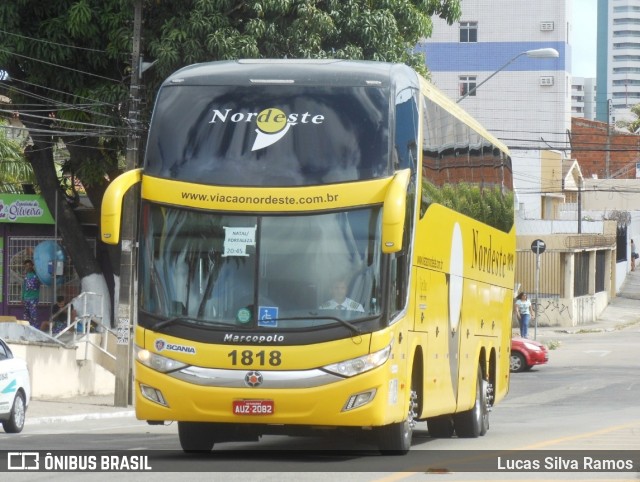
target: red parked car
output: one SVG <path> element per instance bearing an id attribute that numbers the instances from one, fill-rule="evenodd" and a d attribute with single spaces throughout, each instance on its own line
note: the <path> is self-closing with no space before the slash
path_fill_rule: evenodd
<path id="1" fill-rule="evenodd" d="M 510 368 L 511 372 L 520 372 L 531 369 L 534 365 L 538 365 L 547 363 L 549 357 L 548 350 L 546 346 L 536 341 L 519 337 L 513 337 L 511 341 Z"/>

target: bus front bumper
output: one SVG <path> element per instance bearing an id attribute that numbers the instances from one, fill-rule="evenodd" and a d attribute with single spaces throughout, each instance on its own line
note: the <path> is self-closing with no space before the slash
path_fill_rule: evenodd
<path id="1" fill-rule="evenodd" d="M 186 421 L 222 423 L 360 427 L 378 426 L 402 420 L 406 417 L 407 387 L 391 374 L 398 371 L 389 367 L 389 363 L 357 376 L 344 378 L 316 370 L 293 372 L 237 370 L 214 370 L 214 376 L 202 377 L 197 371 L 168 374 L 158 372 L 136 362 L 136 414 L 138 419 L 150 421 Z"/>

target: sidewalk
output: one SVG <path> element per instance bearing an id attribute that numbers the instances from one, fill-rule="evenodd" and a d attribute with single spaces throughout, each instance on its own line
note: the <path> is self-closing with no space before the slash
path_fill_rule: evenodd
<path id="1" fill-rule="evenodd" d="M 131 417 L 135 416 L 133 407 L 114 407 L 114 395 L 82 396 L 63 399 L 44 399 L 32 400 L 28 407 L 25 426 L 66 421 L 77 421 L 102 418 Z M 558 340 L 577 333 L 600 332 L 619 330 L 629 326 L 636 325 L 640 328 L 640 269 L 628 274 L 622 287 L 618 294 L 605 309 L 596 323 L 571 328 L 553 327 L 537 327 L 537 339 L 542 342 Z M 530 333 L 533 334 L 534 327 L 530 327 Z"/>
<path id="2" fill-rule="evenodd" d="M 123 417 L 135 417 L 134 407 L 114 407 L 114 395 L 87 395 L 61 399 L 32 399 L 28 407 L 25 423 L 26 428 L 33 425 L 66 421 L 70 422 L 95 419 Z"/>

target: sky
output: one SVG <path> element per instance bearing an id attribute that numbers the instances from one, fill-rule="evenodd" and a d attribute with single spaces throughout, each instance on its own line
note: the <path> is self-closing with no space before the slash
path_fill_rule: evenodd
<path id="1" fill-rule="evenodd" d="M 573 16 L 571 37 L 570 41 L 572 49 L 572 75 L 578 77 L 596 77 L 596 43 L 597 21 L 597 0 L 573 0 Z"/>

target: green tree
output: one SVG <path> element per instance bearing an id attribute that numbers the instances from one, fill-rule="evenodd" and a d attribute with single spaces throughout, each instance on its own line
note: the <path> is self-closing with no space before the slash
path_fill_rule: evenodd
<path id="1" fill-rule="evenodd" d="M 8 137 L 7 132 L 11 128 L 8 122 L 0 121 L 0 192 L 7 192 L 14 193 L 19 192 L 19 187 L 21 183 L 27 183 L 31 184 L 35 181 L 33 171 L 30 165 L 23 156 L 23 149 L 19 142 Z"/>
<path id="2" fill-rule="evenodd" d="M 62 172 L 80 179 L 91 202 L 99 210 L 106 185 L 122 170 L 127 137 L 132 132 L 144 139 L 154 94 L 162 80 L 177 68 L 196 62 L 243 58 L 334 58 L 379 60 L 406 63 L 426 74 L 424 58 L 412 48 L 421 40 L 431 35 L 431 16 L 438 15 L 451 23 L 461 16 L 460 0 L 211 0 L 143 0 L 142 56 L 156 64 L 142 76 L 141 122 L 133 126 L 128 123 L 133 13 L 135 0 L 16 0 L 0 3 L 0 66 L 9 73 L 10 80 L 0 84 L 31 134 L 32 146 L 24 151 L 50 210 L 58 198 L 61 235 L 70 251 L 84 290 L 104 292 L 101 269 L 82 235 L 81 227 L 70 205 L 65 202 L 54 164 L 54 147 L 60 138 L 64 141 L 70 155 L 62 162 Z M 118 251 L 112 251 L 113 271 L 119 273 Z"/>
<path id="3" fill-rule="evenodd" d="M 640 128 L 640 104 L 635 104 L 637 105 L 632 106 L 630 110 L 633 115 L 635 115 L 636 119 L 631 121 L 627 121 L 623 120 L 616 122 L 616 126 L 620 128 L 626 129 L 629 133 L 636 133 Z"/>

